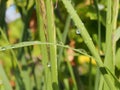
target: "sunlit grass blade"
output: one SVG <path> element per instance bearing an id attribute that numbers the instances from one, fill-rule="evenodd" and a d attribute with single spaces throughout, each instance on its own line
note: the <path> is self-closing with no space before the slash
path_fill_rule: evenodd
<path id="1" fill-rule="evenodd" d="M 115 61 L 116 59 L 115 60 L 116 46 L 116 42 L 112 40 L 114 39 L 113 35 L 116 29 L 117 23 L 118 10 L 119 4 L 119 0 L 115 1 L 109 0 L 107 0 L 107 10 L 106 25 L 106 42 L 105 57 L 105 62 L 104 62 L 106 67 L 108 68 L 113 75 L 115 75 Z M 113 81 L 114 89 L 117 89 L 116 83 L 115 85 L 116 80 L 112 79 Z M 107 89 L 107 86 L 104 87 L 105 89 L 106 90 L 109 90 L 109 88 Z"/>
<path id="2" fill-rule="evenodd" d="M 114 89 L 114 86 L 113 81 L 110 77 L 110 75 L 105 68 L 103 63 L 102 62 L 101 58 L 100 58 L 99 54 L 95 48 L 94 44 L 93 44 L 92 40 L 85 27 L 81 20 L 74 9 L 70 1 L 66 0 L 62 0 L 62 1 L 65 6 L 67 10 L 74 22 L 78 29 L 79 27 L 81 34 L 81 35 L 83 38 L 85 42 L 85 43 L 94 57 L 97 63 L 97 65 L 98 65 L 101 72 L 106 82 L 109 87 L 109 89 L 112 89 L 110 90 Z"/>

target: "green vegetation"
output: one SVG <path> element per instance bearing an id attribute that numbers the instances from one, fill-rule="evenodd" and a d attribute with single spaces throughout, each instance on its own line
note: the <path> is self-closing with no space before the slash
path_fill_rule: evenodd
<path id="1" fill-rule="evenodd" d="M 120 39 L 120 29 L 119 25 L 120 21 L 119 16 L 119 0 L 0 0 L 0 90 L 119 90 L 120 88 Z"/>

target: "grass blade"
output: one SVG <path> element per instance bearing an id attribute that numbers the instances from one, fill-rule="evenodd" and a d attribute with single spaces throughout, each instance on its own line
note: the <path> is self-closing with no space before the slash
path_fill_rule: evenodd
<path id="1" fill-rule="evenodd" d="M 77 84 L 75 78 L 72 67 L 70 63 L 70 60 L 66 57 L 68 57 L 67 54 L 66 50 L 64 53 L 65 53 L 65 56 L 67 60 L 66 60 L 69 71 L 72 79 L 73 80 L 74 88 L 73 90 L 78 90 Z"/>
<path id="2" fill-rule="evenodd" d="M 52 0 L 45 0 L 46 6 L 46 10 L 47 22 L 47 26 L 48 38 L 48 42 L 52 43 L 56 43 L 56 33 L 54 21 L 53 6 Z M 57 64 L 57 54 L 56 56 L 57 52 L 56 45 L 52 45 L 49 47 L 50 49 L 49 48 L 50 52 L 49 50 L 50 57 L 51 71 L 52 77 L 51 75 L 52 80 L 52 84 L 53 90 L 58 90 L 58 79 Z"/>
<path id="3" fill-rule="evenodd" d="M 36 4 L 36 8 L 37 18 L 38 22 L 37 20 L 38 24 L 38 29 L 39 33 L 40 37 L 39 35 L 41 41 L 43 42 L 47 42 L 47 38 L 46 33 L 47 35 L 46 30 L 46 16 L 45 18 L 46 15 L 45 4 L 43 0 L 35 0 Z M 51 62 L 49 60 L 48 49 L 47 45 L 41 45 L 41 50 L 42 54 L 41 52 L 42 58 L 42 63 L 44 68 L 45 78 L 45 84 L 46 90 L 52 90 L 51 74 L 51 71 L 49 67 L 48 68 L 48 64 Z"/>
<path id="4" fill-rule="evenodd" d="M 105 69 L 101 59 L 98 53 L 97 54 L 97 50 L 96 50 L 91 38 L 88 33 L 84 25 L 77 14 L 72 5 L 70 1 L 68 0 L 62 0 L 62 1 L 65 6 L 67 10 L 74 22 L 78 29 L 79 27 L 80 30 L 82 31 L 80 31 L 83 38 L 86 44 L 93 56 L 94 56 L 98 66 L 99 66 L 101 72 L 106 82 L 109 87 L 109 89 L 113 90 L 114 89 L 114 85 L 110 77 L 108 76 L 110 76 L 106 69 Z"/>
<path id="5" fill-rule="evenodd" d="M 5 90 L 12 90 L 12 88 L 7 77 L 3 68 L 1 64 L 0 65 L 0 78 L 2 78 L 3 83 Z"/>

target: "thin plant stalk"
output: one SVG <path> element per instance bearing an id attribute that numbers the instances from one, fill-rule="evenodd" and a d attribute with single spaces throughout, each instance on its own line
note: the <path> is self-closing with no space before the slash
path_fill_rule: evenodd
<path id="1" fill-rule="evenodd" d="M 95 80 L 94 90 L 98 90 L 98 89 L 100 86 L 101 80 L 103 84 L 103 79 L 102 81 L 103 78 L 100 72 L 98 67 L 97 67 Z M 100 88 L 99 90 L 101 90 Z"/>
<path id="2" fill-rule="evenodd" d="M 52 0 L 45 0 L 46 8 L 47 23 L 47 27 L 48 37 L 48 42 L 52 43 L 56 43 L 56 33 L 54 21 L 53 6 Z M 57 48 L 56 50 L 56 45 L 52 45 L 48 48 L 50 48 L 49 55 L 50 53 L 50 59 L 51 71 L 52 77 L 51 75 L 52 81 L 52 86 L 54 90 L 58 90 L 58 79 L 57 64 L 57 50 L 56 52 Z"/>
<path id="3" fill-rule="evenodd" d="M 116 52 L 116 41 L 114 40 L 114 36 L 116 29 L 117 25 L 117 21 L 119 8 L 119 0 L 113 0 L 113 6 L 112 13 L 113 11 L 112 18 L 112 23 L 113 35 L 111 36 L 113 36 L 112 40 L 113 48 L 112 46 L 113 52 L 113 60 L 115 66 L 115 60 L 116 60 L 115 56 Z"/>
<path id="4" fill-rule="evenodd" d="M 112 27 L 112 44 L 113 58 L 113 65 L 115 69 L 115 63 L 116 57 L 115 59 L 116 55 L 116 41 L 114 39 L 114 34 L 116 30 L 117 25 L 117 21 L 119 8 L 119 0 L 112 0 L 113 2 L 112 15 L 112 23 L 111 21 L 112 25 L 111 23 Z M 115 72 L 115 71 L 114 70 L 114 72 Z M 114 85 L 115 85 L 115 84 L 114 83 Z M 116 88 L 117 88 L 117 87 L 116 86 Z"/>
<path id="5" fill-rule="evenodd" d="M 101 45 L 101 28 L 100 15 L 100 11 L 98 7 L 98 0 L 94 0 L 94 4 L 96 8 L 97 15 L 98 29 L 98 52 L 100 55 Z M 97 71 L 95 81 L 95 90 L 97 90 L 99 87 L 100 82 L 101 83 L 103 83 L 103 77 L 102 77 L 100 72 L 98 68 L 96 69 Z M 104 84 L 102 84 L 102 85 L 103 85 Z"/>
<path id="6" fill-rule="evenodd" d="M 112 0 L 107 0 L 107 9 L 106 24 L 106 45 L 105 54 L 105 58 L 104 63 L 106 67 L 110 70 L 112 70 L 110 71 L 114 74 L 115 73 L 115 69 L 113 59 L 113 50 L 112 37 L 113 33 L 112 26 Z M 109 90 L 108 85 L 107 87 L 106 82 L 104 82 L 104 90 Z M 114 82 L 113 78 L 112 81 L 114 86 L 115 85 Z"/>
<path id="7" fill-rule="evenodd" d="M 98 90 L 103 90 L 104 83 L 104 79 L 102 75 L 100 75 L 100 79 L 99 86 L 95 89 Z"/>
<path id="8" fill-rule="evenodd" d="M 89 66 L 89 70 L 88 75 L 89 73 L 89 90 L 92 90 L 92 62 L 91 64 L 92 60 L 90 57 Z"/>
<path id="9" fill-rule="evenodd" d="M 97 16 L 98 28 L 98 51 L 100 54 L 101 46 L 101 29 L 100 16 L 100 12 L 98 6 L 98 0 L 94 0 L 94 3 L 96 8 Z"/>
<path id="10" fill-rule="evenodd" d="M 114 69 L 113 58 L 112 45 L 112 34 L 113 34 L 111 25 L 112 23 L 111 24 L 112 18 L 112 14 L 111 16 L 112 10 L 111 12 L 112 4 L 112 0 L 107 0 L 107 12 L 106 25 L 106 44 L 105 57 L 105 61 L 104 62 L 106 67 L 110 69 L 108 70 L 112 70 L 111 71 L 114 75 Z"/>
<path id="11" fill-rule="evenodd" d="M 59 28 L 57 26 L 56 28 L 57 40 L 61 42 L 62 40 L 62 34 Z"/>
<path id="12" fill-rule="evenodd" d="M 37 23 L 38 21 L 38 26 L 37 26 L 39 31 L 40 39 L 42 42 L 46 42 L 46 34 L 45 36 L 46 32 L 45 34 L 46 27 L 45 29 L 46 22 L 45 17 L 46 12 L 45 14 L 46 10 L 45 12 L 45 5 L 43 0 L 35 0 L 36 3 L 37 21 L 38 19 Z M 48 54 L 47 45 L 41 45 L 41 50 L 42 54 L 41 52 L 42 58 L 42 63 L 44 68 L 45 76 L 45 84 L 46 90 L 52 90 L 51 73 L 50 68 L 48 66 L 49 62 L 49 58 Z"/>
<path id="13" fill-rule="evenodd" d="M 73 80 L 74 88 L 73 90 L 78 90 L 77 84 L 75 79 L 75 75 L 74 75 L 72 67 L 68 58 L 67 59 L 68 56 L 65 50 L 65 55 L 68 68 L 72 79 Z"/>
<path id="14" fill-rule="evenodd" d="M 71 20 L 70 16 L 68 16 L 66 20 L 66 21 L 63 34 L 62 35 L 62 39 L 61 40 L 64 45 L 65 43 L 69 29 L 70 24 Z M 58 68 L 60 68 L 60 63 L 62 59 L 61 56 L 62 58 L 63 50 L 65 48 L 60 48 L 58 56 L 59 61 L 58 64 Z"/>

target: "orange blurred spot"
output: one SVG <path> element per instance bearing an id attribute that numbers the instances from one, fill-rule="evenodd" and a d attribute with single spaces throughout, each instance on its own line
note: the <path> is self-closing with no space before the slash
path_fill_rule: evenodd
<path id="1" fill-rule="evenodd" d="M 16 84 L 15 85 L 15 81 L 11 80 L 10 83 L 13 88 L 15 88 Z"/>

